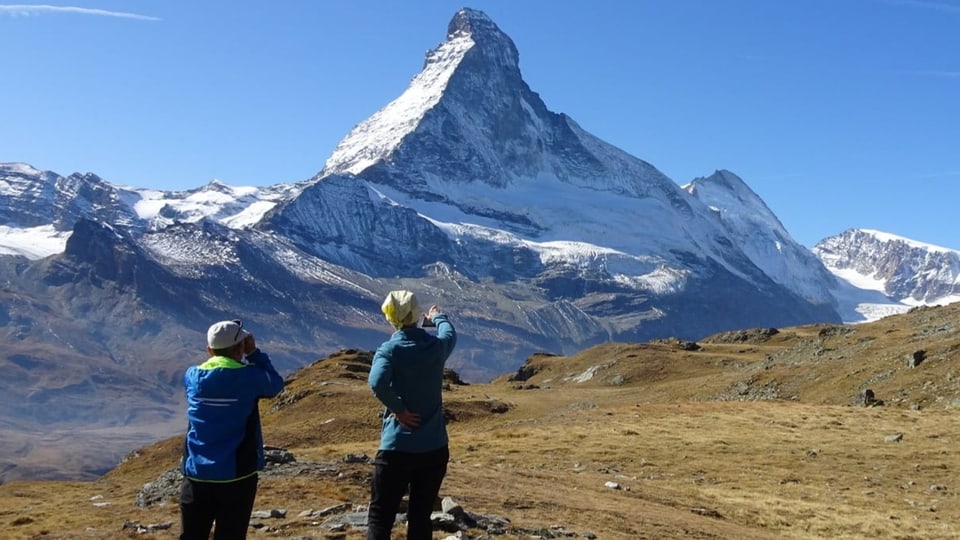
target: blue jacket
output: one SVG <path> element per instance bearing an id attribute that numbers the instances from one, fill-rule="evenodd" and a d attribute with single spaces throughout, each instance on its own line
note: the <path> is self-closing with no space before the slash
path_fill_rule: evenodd
<path id="1" fill-rule="evenodd" d="M 264 467 L 263 443 L 258 405 L 259 398 L 276 396 L 284 387 L 283 379 L 274 368 L 266 354 L 257 349 L 247 357 L 248 366 L 229 358 L 220 356 L 211 357 L 203 364 L 188 368 L 184 377 L 187 402 L 188 430 L 186 436 L 182 466 L 184 475 L 196 481 L 227 482 L 243 479 L 255 474 Z"/>
<path id="2" fill-rule="evenodd" d="M 416 453 L 421 453 L 439 449 L 447 445 L 448 441 L 442 407 L 443 372 L 446 361 L 456 345 L 456 331 L 445 314 L 438 314 L 433 319 L 437 326 L 436 336 L 414 326 L 406 327 L 397 331 L 377 349 L 372 364 L 368 382 L 377 398 L 387 407 L 383 416 L 380 449 Z M 419 413 L 421 422 L 417 428 L 409 430 L 401 426 L 395 417 L 390 417 L 390 413 L 398 413 L 406 411 Z"/>

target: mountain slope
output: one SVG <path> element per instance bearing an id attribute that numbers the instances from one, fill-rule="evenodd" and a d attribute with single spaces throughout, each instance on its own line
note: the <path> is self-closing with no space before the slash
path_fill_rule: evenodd
<path id="1" fill-rule="evenodd" d="M 492 519 L 496 529 L 467 525 L 462 536 L 524 539 L 556 537 L 620 539 L 743 538 L 753 539 L 868 538 L 951 538 L 959 519 L 956 440 L 960 386 L 954 374 L 960 335 L 960 304 L 937 308 L 922 308 L 877 322 L 851 326 L 825 325 L 739 331 L 709 336 L 697 351 L 679 347 L 673 339 L 642 343 L 607 343 L 570 356 L 534 355 L 512 374 L 484 384 L 460 385 L 450 376 L 443 394 L 452 458 L 441 492 L 476 518 Z M 297 461 L 270 465 L 260 478 L 256 510 L 285 509 L 285 517 L 255 518 L 251 534 L 295 538 L 336 535 L 351 540 L 364 538 L 353 510 L 369 501 L 370 457 L 377 447 L 379 405 L 364 383 L 371 351 L 339 351 L 291 374 L 283 394 L 262 403 L 265 443 L 287 449 Z M 137 449 L 109 473 L 92 482 L 17 482 L 0 486 L 0 504 L 8 513 L 0 525 L 2 538 L 130 538 L 139 527 L 154 526 L 150 538 L 175 538 L 178 533 L 177 482 L 160 480 L 176 469 L 183 439 L 174 437 Z M 868 388 L 883 405 L 865 406 L 860 397 Z M 923 362 L 908 363 L 919 349 L 925 351 Z M 437 529 L 438 539 L 455 533 Z"/>
<path id="2" fill-rule="evenodd" d="M 803 298 L 818 304 L 835 304 L 831 291 L 834 278 L 809 250 L 795 242 L 776 216 L 756 194 L 738 177 L 729 171 L 721 170 L 706 178 L 699 178 L 684 186 L 685 190 L 716 212 L 731 237 L 738 239 L 741 248 L 751 261 L 773 280 L 784 285 Z"/>

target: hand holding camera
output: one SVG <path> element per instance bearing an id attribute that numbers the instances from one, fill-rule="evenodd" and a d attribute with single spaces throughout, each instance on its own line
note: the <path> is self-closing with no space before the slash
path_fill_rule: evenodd
<path id="1" fill-rule="evenodd" d="M 422 316 L 421 322 L 420 326 L 424 328 L 427 327 L 436 327 L 436 325 L 433 321 L 433 317 L 441 313 L 440 307 L 436 305 L 432 305 L 427 313 Z"/>
<path id="2" fill-rule="evenodd" d="M 257 348 L 254 337 L 252 332 L 245 337 L 243 342 L 244 346 L 244 354 L 247 355 L 252 354 Z"/>

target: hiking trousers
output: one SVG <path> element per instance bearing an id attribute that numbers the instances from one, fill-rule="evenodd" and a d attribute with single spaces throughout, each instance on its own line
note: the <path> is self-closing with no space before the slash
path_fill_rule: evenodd
<path id="1" fill-rule="evenodd" d="M 257 490 L 258 476 L 255 474 L 247 478 L 231 482 L 201 482 L 185 478 L 181 487 L 180 501 L 181 521 L 181 531 L 180 540 L 207 540 L 211 529 L 215 521 L 214 540 L 245 540 Z"/>
<path id="2" fill-rule="evenodd" d="M 446 473 L 449 456 L 449 448 L 445 446 L 439 449 L 424 453 L 412 453 L 383 450 L 377 452 L 374 462 L 374 470 L 371 488 L 371 500 L 368 512 L 368 526 L 366 540 L 390 540 L 390 534 L 403 496 L 409 488 L 409 495 L 407 517 L 407 540 L 430 540 L 432 536 L 432 526 L 430 517 L 444 477 Z"/>

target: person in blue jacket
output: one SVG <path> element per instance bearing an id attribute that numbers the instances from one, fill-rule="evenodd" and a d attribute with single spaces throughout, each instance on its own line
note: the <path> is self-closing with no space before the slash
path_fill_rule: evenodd
<path id="1" fill-rule="evenodd" d="M 181 540 L 206 540 L 215 521 L 214 540 L 229 540 L 245 538 L 257 491 L 258 473 L 265 465 L 258 399 L 277 395 L 284 388 L 284 382 L 266 354 L 258 349 L 253 335 L 242 328 L 242 321 L 219 321 L 208 328 L 207 338 L 209 359 L 201 365 L 188 368 L 184 376 L 187 404 L 188 428 L 185 440 L 182 470 L 184 477 L 180 495 L 181 527 Z"/>
<path id="2" fill-rule="evenodd" d="M 421 312 L 415 295 L 409 291 L 390 291 L 381 308 L 387 320 L 397 331 L 376 350 L 368 379 L 372 392 L 384 406 L 380 445 L 375 458 L 368 518 L 367 540 L 388 540 L 403 495 L 409 490 L 406 539 L 411 540 L 427 540 L 432 538 L 431 513 L 445 475 L 449 458 L 448 441 L 441 396 L 445 363 L 456 345 L 457 337 L 454 327 L 436 304 L 425 315 L 436 327 L 436 336 L 416 325 Z"/>

